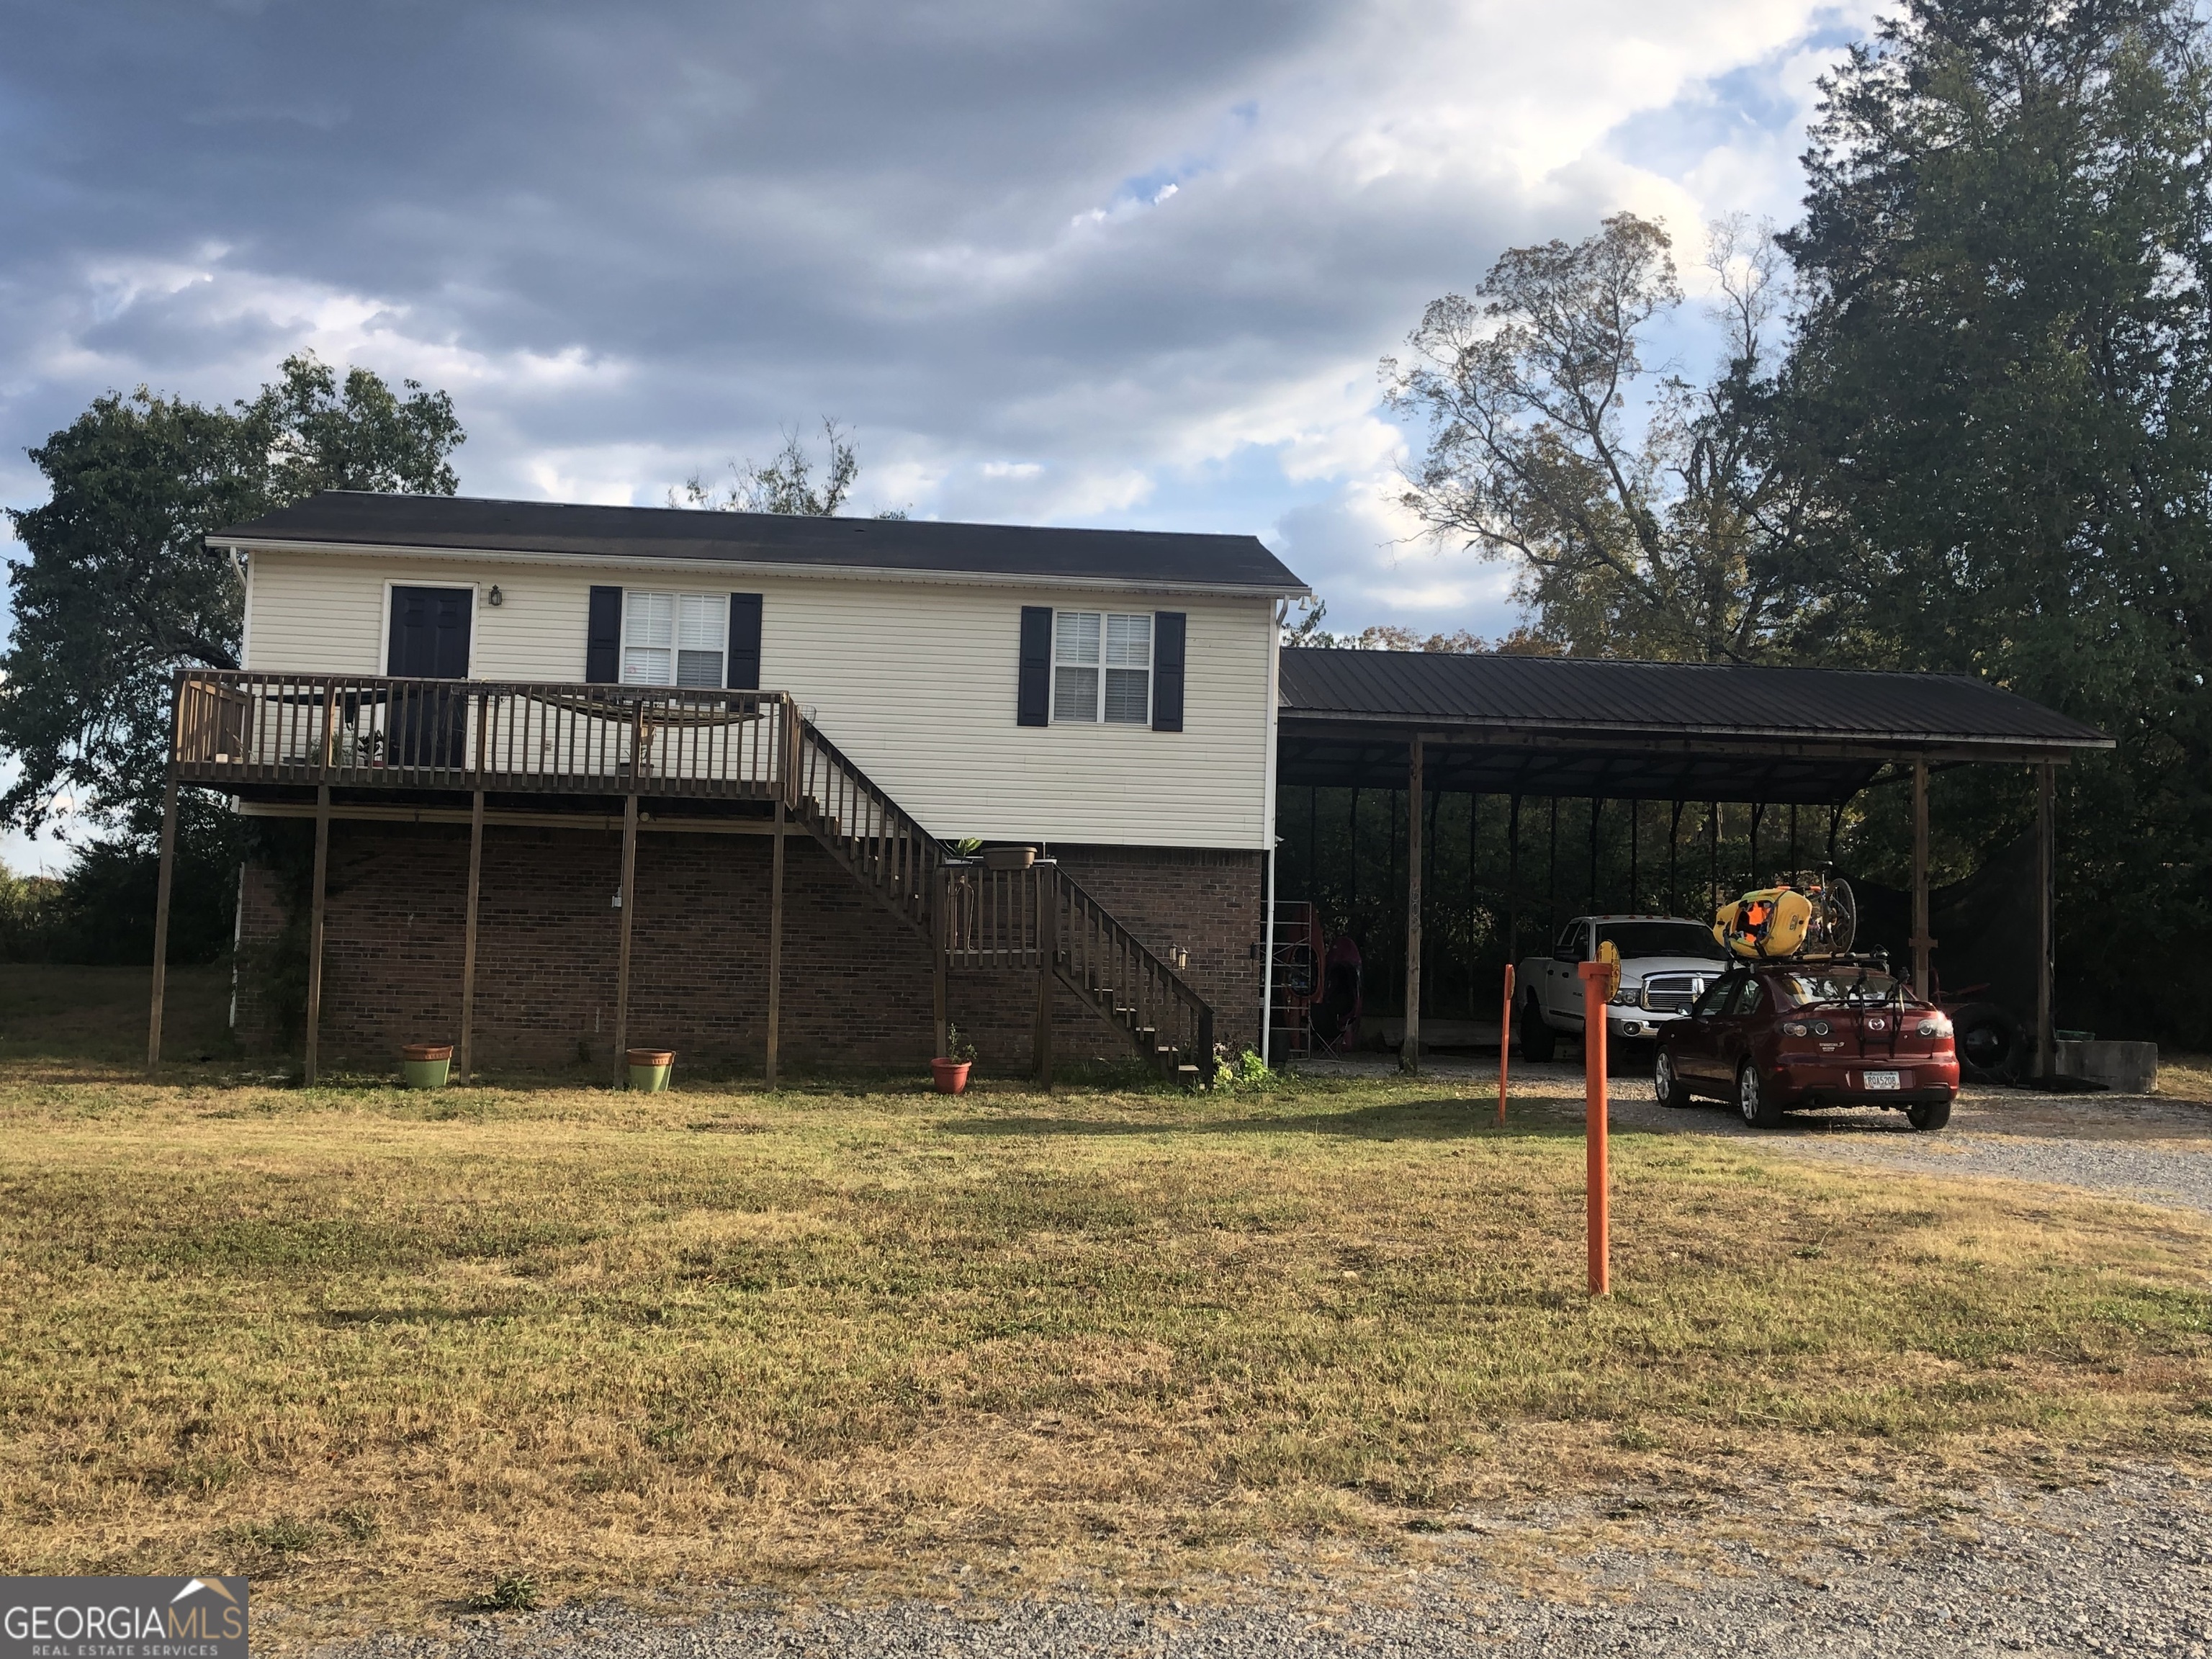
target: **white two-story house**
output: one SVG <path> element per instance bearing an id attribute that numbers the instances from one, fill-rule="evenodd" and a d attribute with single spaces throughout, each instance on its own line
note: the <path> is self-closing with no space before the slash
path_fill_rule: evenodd
<path id="1" fill-rule="evenodd" d="M 698 1064 L 740 1066 L 780 1053 L 825 1060 L 922 1058 L 948 1018 L 974 1034 L 986 1065 L 1017 1070 L 1048 1054 L 1144 1054 L 1170 1067 L 1194 1064 L 1201 1012 L 1213 1042 L 1257 1036 L 1264 858 L 1272 843 L 1278 614 L 1304 586 L 1255 538 L 328 493 L 210 537 L 247 571 L 242 668 L 186 677 L 179 690 L 178 764 L 183 782 L 227 789 L 261 847 L 240 883 L 240 1033 L 273 1043 L 307 1018 L 311 1063 L 384 1066 L 400 1042 L 454 1041 L 476 1064 L 613 1064 L 617 1045 L 672 1048 Z"/>

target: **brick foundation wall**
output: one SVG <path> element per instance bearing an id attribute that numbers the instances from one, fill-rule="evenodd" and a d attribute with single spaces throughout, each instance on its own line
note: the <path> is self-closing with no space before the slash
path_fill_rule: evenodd
<path id="1" fill-rule="evenodd" d="M 621 844 L 619 833 L 488 826 L 479 903 L 476 1054 L 478 1068 L 608 1066 L 612 1052 Z M 339 821 L 331 824 L 323 994 L 322 1052 L 333 1070 L 390 1070 L 401 1043 L 457 1038 L 468 847 L 465 828 Z M 680 1062 L 732 1069 L 758 1063 L 764 1050 L 770 839 L 647 831 L 639 840 L 629 1032 L 631 1042 L 677 1048 Z M 920 1063 L 932 1047 L 931 961 L 922 939 L 882 908 L 808 837 L 787 840 L 781 1045 L 791 1060 Z M 1260 989 L 1261 855 L 1231 851 L 1075 847 L 1054 849 L 1071 874 L 1153 950 L 1188 949 L 1188 978 L 1217 1008 L 1218 1038 L 1233 1045 L 1256 1038 Z M 240 882 L 239 1032 L 251 1048 L 282 1047 L 283 1004 L 300 1005 L 295 960 L 287 988 L 280 951 L 296 880 L 249 865 Z M 1030 974 L 954 974 L 950 1013 L 976 1043 L 984 1071 L 1014 1074 L 1029 1067 L 1036 981 Z M 1061 991 L 1056 994 L 1055 1052 L 1060 1060 L 1128 1055 L 1126 1039 Z"/>

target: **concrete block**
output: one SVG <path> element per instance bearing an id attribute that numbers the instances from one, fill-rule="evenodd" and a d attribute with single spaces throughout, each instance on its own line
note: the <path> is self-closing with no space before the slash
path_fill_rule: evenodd
<path id="1" fill-rule="evenodd" d="M 2150 1042 L 2112 1041 L 2061 1041 L 2054 1043 L 2055 1067 L 2058 1074 L 2100 1083 L 2118 1092 L 2145 1095 L 2154 1088 L 2157 1073 L 2157 1044 Z"/>

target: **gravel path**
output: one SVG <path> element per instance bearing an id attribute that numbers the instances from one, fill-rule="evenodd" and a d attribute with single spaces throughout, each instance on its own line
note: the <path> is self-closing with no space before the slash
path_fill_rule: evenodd
<path id="1" fill-rule="evenodd" d="M 1575 1516 L 1462 1516 L 1474 1540 L 1464 1565 L 1334 1583 L 1290 1571 L 1231 1587 L 1218 1602 L 1032 1598 L 1010 1602 L 903 1601 L 871 1607 L 764 1607 L 697 1618 L 603 1604 L 532 1615 L 461 1619 L 450 1631 L 325 1650 L 325 1659 L 493 1659 L 493 1656 L 590 1655 L 612 1659 L 690 1659 L 693 1655 L 836 1659 L 1074 1659 L 1074 1656 L 1250 1656 L 1297 1659 L 1640 1656 L 1882 1656 L 1887 1659 L 2008 1655 L 2212 1655 L 2212 1491 L 2172 1474 L 2130 1470 L 2096 1487 L 2045 1494 L 1994 1489 L 1930 1520 L 1829 1511 L 1828 1539 L 1794 1550 L 1776 1549 L 1750 1508 L 1738 1516 L 1766 1547 L 1732 1543 L 1677 1553 L 1658 1522 L 1559 1561 L 1568 1575 L 1528 1590 L 1523 1541 L 1575 1533 Z M 1880 1519 L 1881 1543 L 1868 1542 L 1869 1523 Z"/>

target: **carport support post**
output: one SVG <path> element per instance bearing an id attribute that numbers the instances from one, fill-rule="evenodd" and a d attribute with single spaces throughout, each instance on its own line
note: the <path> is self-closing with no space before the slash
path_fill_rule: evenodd
<path id="1" fill-rule="evenodd" d="M 158 1066 L 161 1045 L 168 927 L 173 877 L 175 836 L 179 786 L 173 764 L 169 769 L 165 787 L 155 922 L 147 1066 L 149 1072 Z"/>
<path id="2" fill-rule="evenodd" d="M 2039 1079 L 2048 1080 L 2055 1074 L 2054 986 L 2055 902 L 2055 765 L 2047 760 L 2038 764 L 2037 878 L 2038 969 L 2036 995 L 2036 1067 Z"/>
<path id="3" fill-rule="evenodd" d="M 1416 732 L 1409 740 L 1408 785 L 1407 844 L 1408 866 L 1406 935 L 1406 981 L 1404 1036 L 1400 1056 L 1401 1069 L 1413 1073 L 1419 1071 L 1419 1028 L 1421 994 L 1422 922 L 1422 802 L 1424 754 L 1422 736 Z"/>
<path id="4" fill-rule="evenodd" d="M 305 1037 L 304 1079 L 307 1086 L 313 1087 L 319 1079 L 319 1028 L 323 975 L 329 836 L 331 818 L 331 788 L 327 783 L 318 786 L 316 806 Z"/>
<path id="5" fill-rule="evenodd" d="M 1923 999 L 1929 998 L 1931 984 L 1930 952 L 1934 942 L 1929 936 L 1928 766 L 1926 761 L 1916 761 L 1912 771 L 1911 933 L 1911 945 L 1914 991 Z"/>
<path id="6" fill-rule="evenodd" d="M 1583 962 L 1577 969 L 1583 989 L 1586 1086 L 1586 1173 L 1589 1291 L 1593 1297 L 1609 1295 L 1609 1186 L 1607 1123 L 1606 1009 L 1613 991 L 1611 965 L 1601 962 Z"/>
<path id="7" fill-rule="evenodd" d="M 635 878 L 638 828 L 638 797 L 634 792 L 625 796 L 623 837 L 618 896 L 621 913 L 618 926 L 617 975 L 614 1042 L 616 1076 L 618 1084 L 627 1079 L 628 1025 L 633 926 L 635 906 Z"/>

